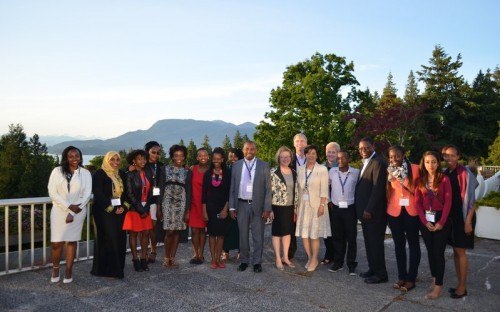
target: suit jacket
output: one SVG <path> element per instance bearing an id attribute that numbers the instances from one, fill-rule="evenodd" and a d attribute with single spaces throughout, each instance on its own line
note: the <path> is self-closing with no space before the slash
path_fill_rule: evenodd
<path id="1" fill-rule="evenodd" d="M 260 213 L 264 211 L 271 212 L 272 208 L 271 202 L 272 202 L 271 182 L 270 173 L 270 167 L 268 163 L 256 158 L 255 176 L 253 180 L 252 200 L 254 212 Z M 229 201 L 229 205 L 230 209 L 236 209 L 237 213 L 238 207 L 239 189 L 241 178 L 242 169 L 244 165 L 244 158 L 234 163 L 232 167 L 232 171 Z"/>
<path id="2" fill-rule="evenodd" d="M 357 183 L 355 194 L 355 201 L 358 219 L 362 221 L 363 219 L 363 212 L 366 211 L 372 214 L 372 221 L 384 221 L 386 218 L 386 211 L 387 203 L 386 194 L 387 172 L 387 166 L 382 157 L 375 153 L 364 170 Z"/>

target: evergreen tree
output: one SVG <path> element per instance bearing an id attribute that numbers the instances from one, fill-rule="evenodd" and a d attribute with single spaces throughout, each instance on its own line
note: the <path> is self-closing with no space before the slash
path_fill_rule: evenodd
<path id="1" fill-rule="evenodd" d="M 236 131 L 233 138 L 233 147 L 236 148 L 242 149 L 243 147 L 243 139 L 239 130 L 236 130 Z"/>
<path id="2" fill-rule="evenodd" d="M 202 145 L 202 147 L 206 148 L 209 154 L 209 156 L 212 152 L 212 148 L 210 144 L 209 143 L 209 139 L 208 135 L 205 135 L 204 138 Z"/>
<path id="3" fill-rule="evenodd" d="M 41 143 L 37 134 L 36 134 L 28 141 L 21 124 L 13 125 L 12 123 L 9 127 L 9 133 L 1 137 L 0 142 L 0 198 L 17 198 L 28 197 L 47 196 L 47 185 L 50 174 L 56 163 L 55 159 L 47 154 L 47 150 L 46 145 Z"/>
<path id="4" fill-rule="evenodd" d="M 497 136 L 493 143 L 489 147 L 489 154 L 487 159 L 486 160 L 486 164 L 492 165 L 496 165 L 496 166 L 500 165 L 500 120 L 497 125 L 499 126 L 499 129 L 497 133 Z"/>
<path id="5" fill-rule="evenodd" d="M 191 166 L 195 164 L 197 160 L 196 161 L 197 153 L 197 149 L 198 149 L 193 140 L 194 139 L 190 139 L 189 143 L 187 147 L 187 152 L 186 165 L 190 167 Z"/>
<path id="6" fill-rule="evenodd" d="M 417 72 L 419 76 L 419 80 L 425 83 L 425 89 L 422 96 L 426 106 L 425 116 L 424 116 L 426 132 L 430 137 L 429 141 L 433 142 L 434 148 L 438 148 L 450 142 L 450 132 L 447 126 L 447 111 L 453 104 L 464 100 L 463 95 L 464 81 L 462 76 L 458 72 L 462 65 L 460 53 L 454 62 L 452 57 L 448 56 L 442 47 L 437 45 L 434 50 L 428 66 L 422 65 L 422 70 Z"/>
<path id="7" fill-rule="evenodd" d="M 224 139 L 222 143 L 222 147 L 226 153 L 227 155 L 228 151 L 232 148 L 232 145 L 230 139 L 227 134 L 226 134 Z"/>

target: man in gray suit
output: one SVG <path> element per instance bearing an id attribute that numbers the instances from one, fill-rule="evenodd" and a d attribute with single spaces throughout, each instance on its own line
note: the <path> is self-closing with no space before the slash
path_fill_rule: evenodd
<path id="1" fill-rule="evenodd" d="M 233 164 L 230 190 L 229 203 L 230 217 L 233 219 L 237 218 L 239 230 L 240 244 L 240 264 L 237 271 L 246 271 L 250 260 L 250 228 L 252 233 L 253 252 L 252 257 L 253 270 L 257 273 L 263 272 L 261 264 L 262 260 L 265 220 L 269 217 L 272 209 L 271 202 L 271 193 L 270 170 L 269 164 L 255 157 L 257 150 L 255 142 L 251 141 L 246 141 L 243 146 L 244 159 L 242 159 Z"/>

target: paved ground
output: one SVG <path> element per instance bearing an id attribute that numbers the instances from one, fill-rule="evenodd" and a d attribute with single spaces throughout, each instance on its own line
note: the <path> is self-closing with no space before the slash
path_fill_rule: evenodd
<path id="1" fill-rule="evenodd" d="M 457 300 L 449 298 L 445 293 L 440 299 L 430 301 L 423 298 L 431 281 L 429 273 L 426 250 L 422 242 L 422 259 L 416 288 L 405 295 L 391 288 L 392 283 L 397 280 L 396 266 L 392 239 L 386 239 L 386 256 L 390 283 L 367 286 L 359 276 L 349 276 L 346 269 L 332 274 L 324 265 L 310 275 L 304 275 L 305 255 L 300 246 L 296 259 L 297 268 L 280 272 L 273 265 L 274 259 L 269 234 L 271 226 L 266 226 L 266 235 L 263 270 L 259 275 L 250 270 L 243 272 L 236 272 L 237 264 L 232 259 L 225 269 L 210 269 L 209 264 L 193 265 L 188 264 L 191 254 L 191 243 L 180 244 L 178 255 L 179 268 L 166 270 L 159 261 L 152 265 L 149 272 L 138 273 L 133 271 L 130 254 L 127 254 L 126 277 L 122 280 L 90 276 L 91 261 L 81 261 L 74 265 L 74 282 L 70 284 L 53 284 L 49 282 L 51 270 L 47 269 L 0 276 L 0 311 L 7 311 L 297 311 L 496 311 L 500 311 L 500 241 L 478 239 L 474 250 L 469 253 L 470 264 L 468 290 L 469 296 Z M 453 287 L 456 281 L 452 259 L 452 249 L 446 251 L 447 263 L 444 288 Z M 361 232 L 358 238 L 358 271 L 366 271 L 366 258 Z M 164 251 L 160 246 L 159 255 Z"/>

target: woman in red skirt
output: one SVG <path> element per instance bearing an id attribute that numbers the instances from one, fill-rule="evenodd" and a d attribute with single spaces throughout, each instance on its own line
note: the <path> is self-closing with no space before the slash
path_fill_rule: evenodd
<path id="1" fill-rule="evenodd" d="M 147 153 L 143 150 L 133 150 L 127 156 L 127 162 L 135 167 L 135 170 L 127 173 L 127 181 L 126 185 L 127 191 L 127 196 L 131 206 L 125 217 L 123 229 L 129 231 L 129 243 L 133 259 L 134 269 L 139 272 L 145 271 L 149 271 L 147 257 L 149 230 L 152 229 L 152 222 L 150 214 L 150 205 L 155 202 L 155 197 L 152 196 L 152 186 L 145 173 L 144 168 L 147 160 Z M 141 249 L 141 260 L 137 255 L 137 238 L 139 233 L 141 233 L 140 237 Z"/>

